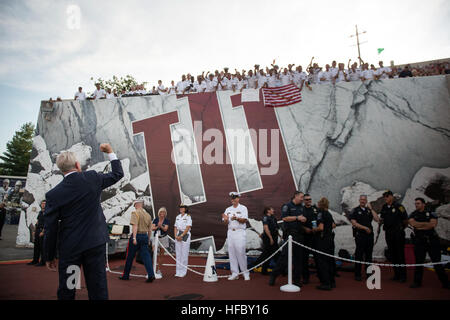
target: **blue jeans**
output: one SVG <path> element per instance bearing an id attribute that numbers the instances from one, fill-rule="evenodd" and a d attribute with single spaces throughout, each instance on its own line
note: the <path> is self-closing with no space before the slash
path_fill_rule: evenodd
<path id="1" fill-rule="evenodd" d="M 123 275 L 123 278 L 128 278 L 131 270 L 132 264 L 138 250 L 139 250 L 146 270 L 149 278 L 154 276 L 154 274 L 152 262 L 152 258 L 149 252 L 148 247 L 148 243 L 149 239 L 147 234 L 136 234 L 137 245 L 133 245 L 133 236 L 130 238 L 127 250 L 127 255 L 126 262 Z"/>

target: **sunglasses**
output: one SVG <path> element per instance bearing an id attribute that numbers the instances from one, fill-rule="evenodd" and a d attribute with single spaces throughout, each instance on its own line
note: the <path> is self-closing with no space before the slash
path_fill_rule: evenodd
<path id="1" fill-rule="evenodd" d="M 309 201 L 313 200 L 309 198 L 308 199 L 304 199 L 305 201 Z"/>

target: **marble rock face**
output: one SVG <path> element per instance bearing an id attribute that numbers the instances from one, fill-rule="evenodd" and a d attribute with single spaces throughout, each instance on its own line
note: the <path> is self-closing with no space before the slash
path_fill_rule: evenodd
<path id="1" fill-rule="evenodd" d="M 438 234 L 440 238 L 450 241 L 450 204 L 446 204 L 448 205 L 441 206 L 436 209 L 436 212 L 438 216 L 438 224 L 435 230 Z"/>

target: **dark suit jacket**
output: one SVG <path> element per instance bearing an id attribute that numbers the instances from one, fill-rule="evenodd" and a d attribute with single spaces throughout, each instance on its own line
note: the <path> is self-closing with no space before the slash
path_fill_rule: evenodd
<path id="1" fill-rule="evenodd" d="M 112 172 L 105 174 L 92 171 L 80 172 L 72 173 L 50 191 L 46 193 L 46 206 L 44 216 L 44 256 L 46 261 L 54 260 L 58 243 L 59 258 L 62 259 L 79 254 L 84 251 L 106 243 L 109 239 L 109 234 L 105 218 L 100 203 L 100 198 L 102 190 L 118 182 L 124 176 L 121 164 L 119 160 L 111 160 Z"/>

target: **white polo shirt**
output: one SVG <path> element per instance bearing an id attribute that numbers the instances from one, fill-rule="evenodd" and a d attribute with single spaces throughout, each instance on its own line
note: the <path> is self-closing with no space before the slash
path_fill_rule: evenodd
<path id="1" fill-rule="evenodd" d="M 277 87 L 278 85 L 278 80 L 276 75 L 272 75 L 272 76 L 267 77 L 267 81 L 268 87 Z"/>
<path id="2" fill-rule="evenodd" d="M 228 230 L 236 229 L 240 229 L 245 230 L 246 228 L 246 223 L 240 223 L 236 220 L 232 220 L 230 219 L 234 216 L 237 218 L 243 218 L 248 219 L 248 210 L 246 206 L 239 204 L 236 208 L 232 206 L 228 207 L 225 211 L 225 215 L 229 216 L 228 217 Z"/>
<path id="3" fill-rule="evenodd" d="M 354 71 L 351 69 L 349 69 L 347 75 L 348 73 L 348 79 L 351 81 L 357 81 L 361 79 L 361 71 L 359 69 L 355 69 L 355 71 Z"/>
<path id="4" fill-rule="evenodd" d="M 362 78 L 363 76 L 366 80 L 370 80 L 374 79 L 374 75 L 375 71 L 370 69 L 368 70 L 366 70 L 362 71 L 361 76 Z"/>
<path id="5" fill-rule="evenodd" d="M 332 74 L 331 69 L 328 71 L 324 71 L 320 72 L 318 76 L 320 83 L 330 83 L 332 78 Z M 324 78 L 325 80 L 321 79 Z"/>
<path id="6" fill-rule="evenodd" d="M 336 79 L 336 83 L 338 82 L 345 81 L 345 77 L 346 71 L 344 70 L 338 70 L 337 74 L 336 72 L 337 77 Z"/>
<path id="7" fill-rule="evenodd" d="M 384 68 L 380 68 L 374 73 L 378 76 L 380 76 L 380 79 L 388 79 L 389 77 L 386 73 L 388 73 L 392 72 L 392 69 L 388 67 L 382 67 Z M 385 73 L 383 73 L 384 71 Z"/>
<path id="8" fill-rule="evenodd" d="M 182 94 L 185 89 L 186 89 L 187 83 L 186 81 L 179 81 L 176 86 L 177 93 Z"/>
<path id="9" fill-rule="evenodd" d="M 217 85 L 218 84 L 217 81 L 214 80 L 210 81 L 212 80 L 208 80 L 207 79 L 206 84 L 205 92 L 214 92 Z"/>
<path id="10" fill-rule="evenodd" d="M 249 77 L 251 76 L 246 76 L 247 84 L 247 88 L 254 88 L 255 90 L 256 86 L 256 82 L 257 78 L 254 74 L 253 76 Z"/>
<path id="11" fill-rule="evenodd" d="M 165 95 L 166 93 L 166 92 L 162 90 L 165 90 L 164 84 L 163 86 L 162 84 L 158 86 L 157 89 L 158 93 L 161 95 Z"/>
<path id="12" fill-rule="evenodd" d="M 96 100 L 102 98 L 106 96 L 106 91 L 103 89 L 98 90 L 96 89 L 93 94 L 93 95 Z"/>
<path id="13" fill-rule="evenodd" d="M 106 93 L 106 99 L 109 99 L 116 98 L 113 93 Z"/>
<path id="14" fill-rule="evenodd" d="M 82 101 L 86 99 L 86 96 L 84 92 L 81 92 L 77 91 L 74 96 L 76 97 L 76 100 L 78 100 Z"/>
<path id="15" fill-rule="evenodd" d="M 291 74 L 287 73 L 287 74 L 282 73 L 280 76 L 281 87 L 282 86 L 287 85 L 291 83 L 292 79 L 292 78 Z"/>
<path id="16" fill-rule="evenodd" d="M 258 88 L 262 88 L 267 81 L 267 77 L 265 76 L 259 75 L 257 78 L 258 84 Z"/>

